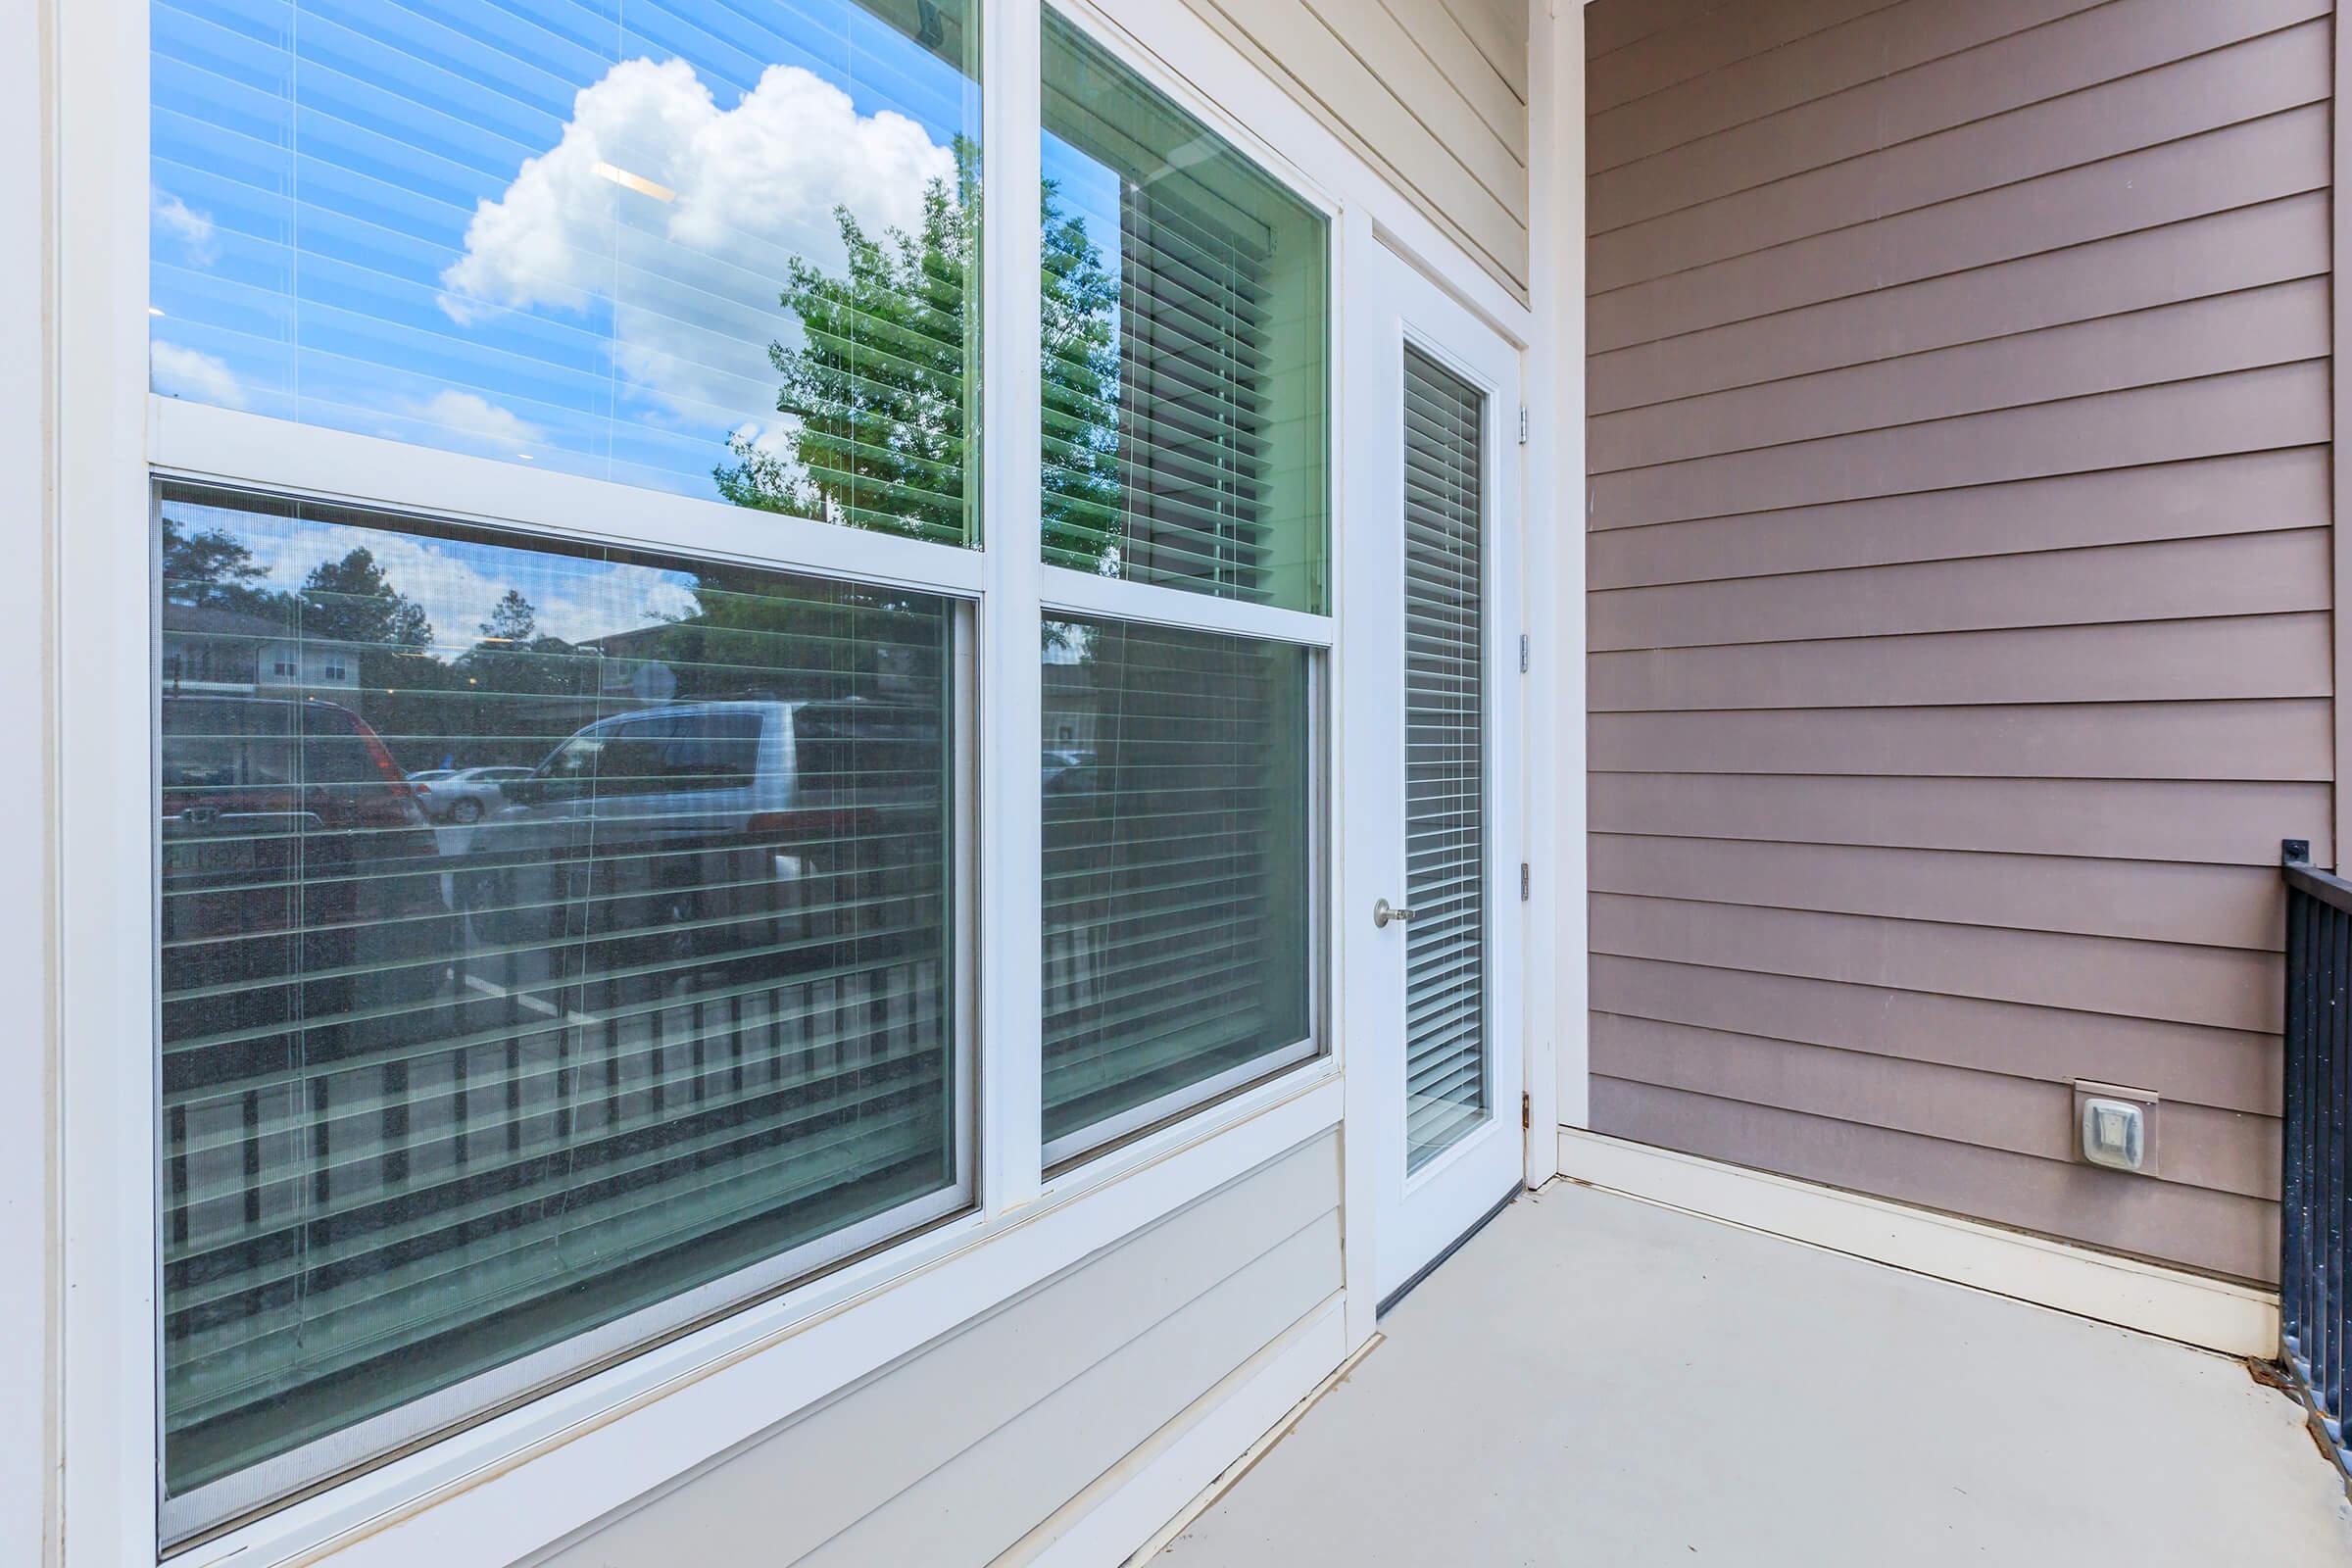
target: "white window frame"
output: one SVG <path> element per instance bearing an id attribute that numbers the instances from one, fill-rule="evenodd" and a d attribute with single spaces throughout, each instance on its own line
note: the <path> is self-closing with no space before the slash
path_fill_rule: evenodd
<path id="1" fill-rule="evenodd" d="M 68 1566 L 156 1562 L 159 1387 L 153 951 L 122 936 L 152 919 L 154 852 L 146 834 L 122 831 L 151 810 L 153 647 L 119 634 L 123 605 L 146 602 L 151 484 L 156 470 L 460 518 L 922 588 L 978 600 L 979 777 L 987 833 L 978 848 L 981 1047 L 976 1207 L 918 1235 L 266 1513 L 173 1556 L 188 1565 L 300 1562 L 502 1564 L 542 1549 L 1161 1216 L 1342 1124 L 1347 1045 L 1327 1007 L 1328 1052 L 1048 1177 L 1040 1138 L 1038 902 L 1042 894 L 1038 621 L 1051 610 L 1156 620 L 1336 649 L 1343 622 L 1042 566 L 1033 505 L 1039 447 L 1035 224 L 996 221 L 984 229 L 983 551 L 926 545 L 187 404 L 147 393 L 148 0 L 77 0 L 55 10 L 57 315 L 57 717 L 59 777 L 56 917 L 63 1275 L 60 1506 Z M 1442 266 L 1467 301 L 1526 344 L 1532 317 L 1348 147 L 1197 15 L 1159 0 L 1073 0 L 1058 7 L 1163 92 L 1340 220 L 1332 224 L 1332 576 L 1345 542 L 1343 306 L 1349 249 L 1373 222 Z M 983 9 L 984 159 L 1000 214 L 1037 210 L 1039 0 L 994 0 Z M 1348 1248 L 1348 1345 L 1368 1335 L 1372 1302 Z M 1319 889 L 1330 907 L 1340 856 L 1327 853 Z M 1346 809 L 1325 752 L 1331 822 Z M 1369 1217 L 1349 1202 L 1350 1234 Z"/>
<path id="2" fill-rule="evenodd" d="M 229 1522 L 264 1512 L 401 1448 L 454 1433 L 496 1410 L 786 1291 L 844 1259 L 884 1247 L 978 1206 L 975 1175 L 977 1045 L 974 1012 L 977 925 L 972 855 L 979 817 L 971 740 L 977 728 L 973 653 L 978 601 L 939 587 L 940 577 L 968 578 L 960 562 L 927 579 L 896 576 L 881 580 L 946 597 L 953 628 L 950 697 L 956 754 L 952 760 L 950 930 L 954 933 L 950 1086 L 954 1170 L 950 1184 L 715 1278 L 674 1289 L 661 1300 L 441 1387 L 159 1502 L 164 1541 L 200 1543 Z M 171 483 L 232 485 L 259 500 L 323 501 L 362 509 L 365 521 L 396 532 L 403 520 L 440 520 L 459 515 L 448 506 L 396 511 L 362 495 L 291 488 L 279 479 L 252 489 L 211 470 L 225 450 L 257 467 L 307 443 L 283 432 L 284 421 L 150 395 L 153 477 Z M 700 502 L 658 514 L 679 529 L 672 543 L 628 523 L 646 514 L 637 495 L 622 485 L 590 480 L 558 487 L 594 528 L 494 523 L 519 549 L 536 535 L 552 542 L 606 539 L 671 560 L 729 561 L 786 575 L 808 575 L 790 562 L 719 553 L 694 544 L 737 508 Z M 407 467 L 415 493 L 472 495 L 506 465 L 366 437 L 329 432 L 318 455 L 383 478 L 380 468 Z M 967 549 L 886 537 L 881 542 L 906 546 L 890 564 L 919 566 L 928 551 L 969 557 Z M 829 581 L 876 581 L 846 570 L 825 574 Z M 300 669 L 301 651 L 274 656 Z M 811 531 L 850 532 L 830 524 L 807 523 Z M 526 480 L 567 477 L 522 469 Z M 161 1365 L 160 1322 L 153 1348 Z"/>

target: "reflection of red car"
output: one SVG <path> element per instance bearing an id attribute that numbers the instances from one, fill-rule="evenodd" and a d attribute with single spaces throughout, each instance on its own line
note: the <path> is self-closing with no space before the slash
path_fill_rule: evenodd
<path id="1" fill-rule="evenodd" d="M 168 1082 L 178 1088 L 243 1075 L 290 1050 L 290 1035 L 301 1030 L 303 1061 L 313 1064 L 417 1032 L 412 1012 L 443 995 L 458 932 L 444 897 L 435 836 L 383 742 L 355 712 L 327 702 L 169 693 L 161 699 L 162 983 Z M 187 1049 L 197 1037 L 217 1041 L 202 1051 Z"/>

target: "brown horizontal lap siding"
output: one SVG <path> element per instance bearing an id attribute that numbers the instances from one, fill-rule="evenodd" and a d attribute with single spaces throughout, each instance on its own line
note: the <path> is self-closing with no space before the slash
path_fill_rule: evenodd
<path id="1" fill-rule="evenodd" d="M 1601 0 L 1588 9 L 1588 651 L 1593 1128 L 2233 1277 L 2276 1277 L 2281 837 L 2307 837 L 2332 862 L 2329 105 L 2332 76 L 2328 0 Z M 2072 1083 L 2124 1082 L 2161 1097 L 2159 1170 L 2145 1179 L 2095 1170 L 2073 1157 Z"/>

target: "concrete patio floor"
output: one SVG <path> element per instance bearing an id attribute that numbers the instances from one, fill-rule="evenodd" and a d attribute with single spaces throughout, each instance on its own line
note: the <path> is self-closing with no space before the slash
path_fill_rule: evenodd
<path id="1" fill-rule="evenodd" d="M 1155 1568 L 1344 1565 L 2035 1564 L 2294 1568 L 2352 1562 L 2352 1510 L 2289 1400 L 2222 1356 L 1591 1189 L 1557 1183 L 1508 1208 L 1383 1321 L 1388 1339 L 1165 1551 Z"/>

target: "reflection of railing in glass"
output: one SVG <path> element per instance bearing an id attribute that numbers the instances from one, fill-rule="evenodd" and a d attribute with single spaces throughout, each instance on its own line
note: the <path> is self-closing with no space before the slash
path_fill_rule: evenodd
<path id="1" fill-rule="evenodd" d="M 851 1249 L 958 1204 L 950 860 L 952 614 L 937 597 L 602 552 L 565 553 L 491 535 L 212 493 L 167 490 L 164 628 L 183 644 L 274 638 L 300 650 L 315 623 L 354 653 L 365 677 L 356 691 L 168 689 L 162 699 L 165 1389 L 168 1483 L 174 1494 L 727 1274 L 817 1243 Z M 403 769 L 528 761 L 476 821 L 431 826 Z M 297 592 L 271 590 L 308 560 L 327 574 Z M 479 641 L 444 643 L 432 628 L 471 620 Z"/>

